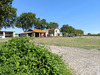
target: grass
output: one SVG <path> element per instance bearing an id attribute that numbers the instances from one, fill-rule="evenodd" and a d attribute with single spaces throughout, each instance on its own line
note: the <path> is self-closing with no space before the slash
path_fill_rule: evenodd
<path id="1" fill-rule="evenodd" d="M 41 44 L 49 45 L 62 46 L 73 47 L 77 48 L 90 49 L 100 49 L 100 37 L 96 36 L 91 37 L 93 36 L 90 37 L 86 36 L 82 37 L 54 37 L 40 38 L 36 38 L 34 39 L 30 38 L 31 40 L 31 42 L 35 42 L 35 43 L 39 44 L 43 43 Z M 5 42 L 9 40 L 10 39 L 12 38 L 6 38 L 4 39 L 0 39 L 0 44 L 3 42 Z"/>
<path id="2" fill-rule="evenodd" d="M 6 42 L 12 38 L 2 38 L 4 39 L 0 38 L 0 42 Z"/>
<path id="3" fill-rule="evenodd" d="M 45 38 L 36 38 L 33 40 L 30 41 L 33 42 L 34 42 L 38 44 L 43 43 L 46 45 L 50 45 L 61 46 L 73 47 L 78 48 L 91 49 L 100 49 L 100 37 L 49 37 Z"/>

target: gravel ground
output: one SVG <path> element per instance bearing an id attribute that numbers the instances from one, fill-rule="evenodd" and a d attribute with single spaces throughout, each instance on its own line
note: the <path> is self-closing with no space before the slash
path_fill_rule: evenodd
<path id="1" fill-rule="evenodd" d="M 65 47 L 59 46 L 48 46 L 50 47 L 52 52 L 58 54 L 62 56 L 62 58 L 69 66 L 71 68 L 74 70 L 74 75 L 100 75 L 100 51 L 94 50 L 88 50 L 76 48 Z"/>

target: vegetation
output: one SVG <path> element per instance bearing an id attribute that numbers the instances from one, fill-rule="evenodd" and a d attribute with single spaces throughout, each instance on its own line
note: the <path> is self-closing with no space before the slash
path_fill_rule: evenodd
<path id="1" fill-rule="evenodd" d="M 65 37 L 67 36 L 65 31 L 64 33 L 63 31 L 62 36 Z"/>
<path id="2" fill-rule="evenodd" d="M 16 27 L 21 28 L 22 28 L 24 32 L 30 30 L 28 29 L 32 28 L 35 23 L 36 17 L 35 18 L 36 15 L 32 13 L 28 12 L 30 13 L 22 13 L 19 18 L 18 16 L 16 22 Z"/>
<path id="3" fill-rule="evenodd" d="M 2 44 L 0 48 L 0 75 L 72 75 L 68 69 L 66 69 L 66 66 L 59 56 L 54 54 L 49 51 L 48 50 L 47 48 L 43 46 L 35 45 L 34 43 L 30 43 L 28 39 L 26 38 L 13 38 L 13 39 L 8 41 L 8 42 Z"/>
<path id="4" fill-rule="evenodd" d="M 34 28 L 43 30 L 44 29 L 46 28 L 46 23 L 47 23 L 45 19 L 40 20 L 40 18 L 37 18 Z"/>
<path id="5" fill-rule="evenodd" d="M 67 23 L 67 25 L 63 25 L 61 28 L 61 32 L 65 32 L 70 35 L 75 35 L 75 36 L 79 35 L 83 35 L 84 33 L 84 31 L 82 30 L 76 29 L 71 26 L 70 27 Z"/>
<path id="6" fill-rule="evenodd" d="M 83 36 L 100 36 L 100 33 L 96 34 L 87 33 L 89 34 Z"/>
<path id="7" fill-rule="evenodd" d="M 58 28 L 59 24 L 54 22 L 49 22 L 51 23 L 47 23 L 47 25 L 46 29 Z"/>
<path id="8" fill-rule="evenodd" d="M 12 1 L 14 0 L 0 0 L 0 31 L 4 26 L 4 28 L 13 27 L 15 26 L 13 25 L 15 21 L 16 17 L 16 11 L 17 9 L 12 7 Z"/>
<path id="9" fill-rule="evenodd" d="M 73 38 L 69 37 L 71 38 L 67 37 L 55 37 L 41 38 L 35 38 L 33 41 L 33 42 L 38 43 L 44 43 L 46 45 L 51 45 L 62 46 L 73 47 L 78 48 L 91 49 L 100 49 L 100 37 L 97 37 L 93 36 L 95 37 L 90 36 L 92 37 L 85 36 L 87 37 L 83 36 L 81 38 L 79 37 L 71 37 Z M 32 41 L 31 40 L 31 42 L 32 42 Z"/>

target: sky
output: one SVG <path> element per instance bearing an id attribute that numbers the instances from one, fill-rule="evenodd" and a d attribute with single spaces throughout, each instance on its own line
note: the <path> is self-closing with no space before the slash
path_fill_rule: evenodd
<path id="1" fill-rule="evenodd" d="M 88 33 L 94 33 L 92 34 L 99 33 L 100 33 L 100 0 L 14 0 L 12 6 L 15 8 L 17 8 L 17 16 L 20 16 L 22 13 L 29 12 L 35 13 L 37 18 L 40 17 L 42 19 L 46 19 L 47 22 L 57 22 L 59 24 L 59 28 L 61 28 L 63 25 L 68 24 L 71 26 L 72 26 L 77 29 L 82 29 L 86 35 Z M 23 32 L 23 30 L 19 28 L 14 27 L 16 28 L 14 29 L 10 28 L 4 29 L 4 28 L 1 30 L 6 31 L 16 31 L 14 32 L 19 33 Z"/>

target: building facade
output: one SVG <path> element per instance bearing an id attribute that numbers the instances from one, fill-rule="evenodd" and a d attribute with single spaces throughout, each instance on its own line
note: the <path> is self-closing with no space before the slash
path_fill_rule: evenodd
<path id="1" fill-rule="evenodd" d="M 29 36 L 30 37 L 45 37 L 45 32 L 41 30 L 37 29 L 29 29 L 28 31 L 23 33 L 19 33 L 19 37 Z"/>
<path id="2" fill-rule="evenodd" d="M 19 37 L 29 36 L 30 37 L 45 37 L 58 36 L 62 36 L 59 29 L 57 28 L 53 28 L 51 29 L 47 29 L 43 30 L 37 29 L 30 29 L 26 32 L 22 33 L 19 33 Z"/>
<path id="3" fill-rule="evenodd" d="M 48 37 L 55 36 L 62 36 L 59 29 L 57 28 L 54 28 L 50 29 L 42 30 L 45 32 L 45 36 L 47 37 L 50 36 Z"/>
<path id="4" fill-rule="evenodd" d="M 15 32 L 13 31 L 0 31 L 0 38 L 4 38 L 11 37 L 15 37 Z"/>

